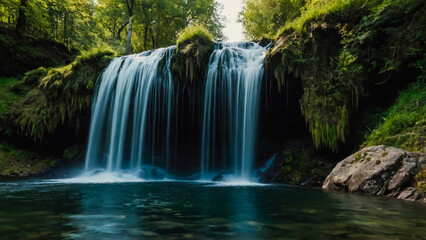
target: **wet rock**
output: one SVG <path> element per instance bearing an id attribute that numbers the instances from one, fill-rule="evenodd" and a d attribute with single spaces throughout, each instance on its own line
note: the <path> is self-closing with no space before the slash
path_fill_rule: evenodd
<path id="1" fill-rule="evenodd" d="M 315 148 L 310 139 L 294 139 L 282 145 L 282 151 L 275 155 L 272 164 L 258 170 L 257 175 L 260 183 L 271 183 L 269 182 L 280 183 L 295 184 L 311 186 L 322 186 L 323 182 L 334 166 L 333 161 L 320 154 Z"/>
<path id="2" fill-rule="evenodd" d="M 423 195 L 410 185 L 414 183 L 414 178 L 421 170 L 426 163 L 426 153 L 419 153 L 407 152 L 402 149 L 380 145 L 371 147 L 365 148 L 339 162 L 326 179 L 322 187 L 324 189 L 364 193 L 374 195 L 386 195 L 396 197 L 400 199 L 412 200 L 415 201 L 421 199 Z"/>
<path id="3" fill-rule="evenodd" d="M 216 176 L 212 178 L 212 181 L 223 181 L 224 177 L 223 175 L 227 173 L 226 172 L 222 172 L 216 175 Z"/>

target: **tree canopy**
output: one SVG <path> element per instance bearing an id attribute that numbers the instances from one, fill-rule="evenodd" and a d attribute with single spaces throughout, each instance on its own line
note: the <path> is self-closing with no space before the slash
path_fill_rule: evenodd
<path id="1" fill-rule="evenodd" d="M 66 44 L 70 48 L 88 49 L 91 47 L 105 44 L 115 47 L 121 52 L 125 51 L 127 42 L 129 42 L 129 51 L 138 52 L 174 44 L 178 33 L 188 25 L 200 24 L 205 26 L 218 40 L 223 37 L 221 30 L 223 23 L 219 14 L 220 6 L 215 0 L 201 0 L 197 1 L 179 0 L 0 0 L 0 24 L 9 28 L 15 28 L 17 32 L 41 38 L 45 38 Z"/>
<path id="2" fill-rule="evenodd" d="M 273 38 L 279 29 L 287 22 L 293 20 L 300 15 L 301 8 L 305 2 L 304 0 L 244 0 L 243 10 L 239 13 L 239 20 L 244 26 L 246 37 L 249 39 L 259 39 L 264 36 L 266 37 Z"/>

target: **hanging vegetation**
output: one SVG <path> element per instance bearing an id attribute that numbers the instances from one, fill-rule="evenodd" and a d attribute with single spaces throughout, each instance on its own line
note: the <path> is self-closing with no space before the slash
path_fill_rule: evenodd
<path id="1" fill-rule="evenodd" d="M 279 36 L 274 47 L 270 50 L 266 59 L 267 67 L 272 67 L 279 85 L 283 86 L 288 76 L 301 80 L 304 87 L 304 93 L 300 101 L 301 111 L 305 119 L 315 144 L 318 147 L 325 146 L 337 152 L 339 142 L 344 142 L 348 133 L 350 114 L 357 109 L 359 98 L 364 95 L 370 93 L 374 86 L 384 84 L 395 76 L 401 67 L 411 67 L 420 71 L 420 78 L 424 78 L 424 70 L 421 65 L 424 61 L 425 44 L 426 4 L 422 1 L 369 1 L 355 0 L 351 1 L 329 0 L 319 0 L 317 1 L 308 1 L 302 10 L 301 16 L 286 24 L 279 32 Z"/>
<path id="2" fill-rule="evenodd" d="M 184 79 L 193 82 L 205 77 L 204 75 L 209 58 L 214 48 L 214 44 L 213 37 L 207 29 L 200 25 L 186 27 L 179 35 L 177 41 L 176 53 L 173 60 L 173 64 L 172 68 L 174 73 L 182 80 Z"/>
<path id="3" fill-rule="evenodd" d="M 74 122 L 78 116 L 83 111 L 90 112 L 91 102 L 96 81 L 101 72 L 115 55 L 113 51 L 109 50 L 92 49 L 86 52 L 82 52 L 72 63 L 63 67 L 48 70 L 41 68 L 35 70 L 27 73 L 24 79 L 24 83 L 32 85 L 38 81 L 38 87 L 30 91 L 23 100 L 18 103 L 14 109 L 16 123 L 19 127 L 20 131 L 23 135 L 30 136 L 36 139 L 42 139 L 46 133 L 53 134 L 55 130 L 58 126 L 66 124 L 67 121 Z"/>

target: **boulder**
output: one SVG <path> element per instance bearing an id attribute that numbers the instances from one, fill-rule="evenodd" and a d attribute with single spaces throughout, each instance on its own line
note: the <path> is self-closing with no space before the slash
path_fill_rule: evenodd
<path id="1" fill-rule="evenodd" d="M 341 161 L 336 166 L 327 177 L 322 186 L 323 189 L 336 190 L 363 193 L 373 195 L 386 195 L 396 197 L 402 199 L 417 201 L 423 198 L 424 194 L 412 187 L 415 181 L 415 177 L 422 169 L 426 164 L 426 154 L 409 152 L 398 148 L 380 145 L 371 147 L 364 148 Z"/>

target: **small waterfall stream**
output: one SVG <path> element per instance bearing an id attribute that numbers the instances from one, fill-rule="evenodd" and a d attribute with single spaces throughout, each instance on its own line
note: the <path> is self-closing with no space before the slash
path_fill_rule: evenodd
<path id="1" fill-rule="evenodd" d="M 261 82 L 263 74 L 263 62 L 266 49 L 255 43 L 239 42 L 241 43 L 218 43 L 209 61 L 205 93 L 202 141 L 201 171 L 204 178 L 211 172 L 223 171 L 237 178 L 250 181 L 252 177 L 256 135 Z"/>
<path id="2" fill-rule="evenodd" d="M 173 83 L 170 68 L 171 57 L 175 47 L 170 47 L 114 59 L 102 75 L 102 78 L 95 94 L 93 105 L 92 116 L 85 167 L 86 172 L 95 169 L 103 169 L 109 172 L 114 172 L 122 170 L 135 171 L 140 171 L 142 166 L 147 164 L 167 169 L 169 164 L 167 155 L 170 146 L 171 124 L 174 94 Z M 165 155 L 156 162 L 158 149 Z M 158 142 L 163 146 L 154 146 Z M 139 176 L 147 176 L 142 173 L 138 173 Z"/>

